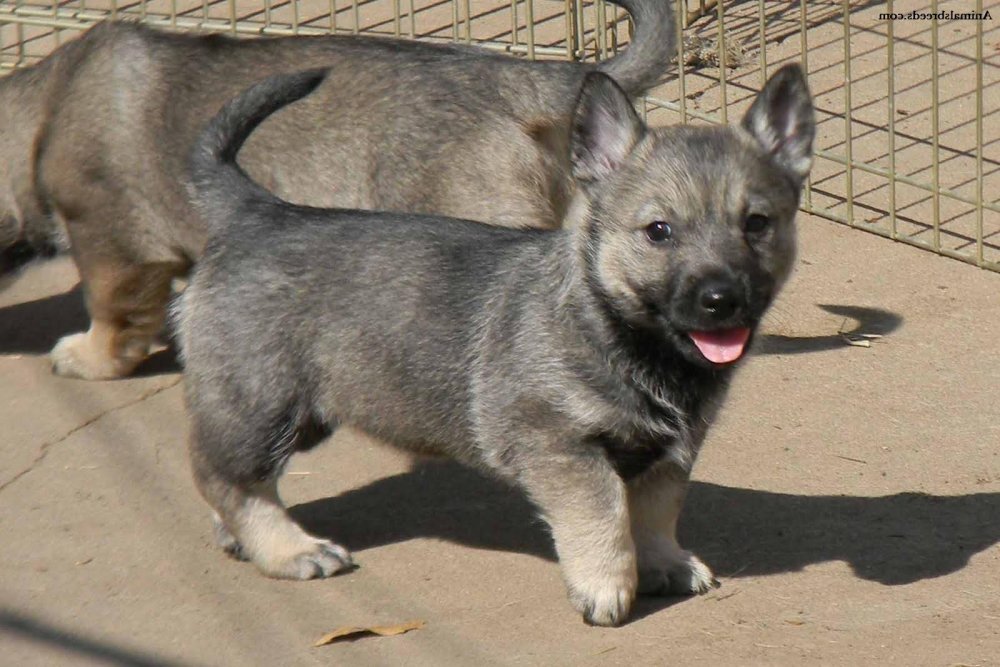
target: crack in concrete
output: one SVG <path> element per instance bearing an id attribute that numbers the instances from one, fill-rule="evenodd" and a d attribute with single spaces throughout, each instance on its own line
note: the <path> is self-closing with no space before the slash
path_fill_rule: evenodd
<path id="1" fill-rule="evenodd" d="M 101 412 L 82 423 L 74 427 L 56 439 L 42 444 L 39 448 L 39 452 L 29 466 L 22 470 L 0 485 L 1 492 L 32 471 L 46 459 L 52 447 L 63 442 L 78 432 L 86 428 L 112 413 L 134 406 L 179 384 L 182 378 L 179 377 L 173 381 L 165 385 L 149 390 L 132 400 Z"/>

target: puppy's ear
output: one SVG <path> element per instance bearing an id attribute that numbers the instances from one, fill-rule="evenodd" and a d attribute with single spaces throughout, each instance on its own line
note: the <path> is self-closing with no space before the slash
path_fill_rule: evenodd
<path id="1" fill-rule="evenodd" d="M 570 144 L 573 174 L 578 179 L 584 182 L 592 182 L 606 177 L 619 167 L 646 131 L 646 127 L 635 111 L 626 94 L 611 78 L 602 73 L 592 72 L 586 76 L 575 107 Z"/>
<path id="2" fill-rule="evenodd" d="M 783 168 L 800 184 L 806 179 L 812 164 L 815 123 L 814 109 L 804 73 L 798 65 L 792 64 L 781 68 L 770 78 L 742 120 L 742 125 L 757 141 L 779 166 Z"/>

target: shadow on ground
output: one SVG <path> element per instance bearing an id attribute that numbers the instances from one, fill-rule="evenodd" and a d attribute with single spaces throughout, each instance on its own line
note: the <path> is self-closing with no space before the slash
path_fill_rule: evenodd
<path id="1" fill-rule="evenodd" d="M 843 305 L 818 304 L 818 307 L 826 312 L 843 318 L 845 322 L 841 329 L 833 334 L 801 337 L 770 334 L 762 335 L 754 346 L 753 353 L 760 355 L 775 355 L 817 352 L 847 348 L 848 344 L 845 339 L 862 334 L 876 334 L 880 336 L 887 336 L 893 333 L 902 325 L 903 319 L 900 315 L 883 309 Z M 852 321 L 854 326 L 848 326 L 847 321 Z"/>
<path id="2" fill-rule="evenodd" d="M 168 660 L 160 657 L 113 644 L 104 640 L 84 636 L 71 631 L 56 627 L 45 621 L 32 618 L 18 612 L 0 609 L 0 637 L 6 636 L 44 645 L 82 660 L 92 661 L 104 665 L 115 665 L 121 667 L 180 667 L 181 663 Z"/>
<path id="3" fill-rule="evenodd" d="M 89 326 L 89 318 L 87 314 L 81 288 L 78 286 L 64 293 L 0 308 L 0 354 L 45 354 L 65 335 L 85 331 Z"/>
<path id="4" fill-rule="evenodd" d="M 695 551 L 722 577 L 764 575 L 798 571 L 810 565 L 830 561 L 846 561 L 858 577 L 886 585 L 906 584 L 955 572 L 968 564 L 970 557 L 1000 542 L 1000 492 L 941 497 L 913 492 L 873 497 L 801 496 L 693 482 L 682 521 L 681 538 L 683 545 Z M 336 497 L 304 503 L 290 510 L 308 529 L 338 541 L 355 551 L 416 538 L 441 539 L 472 547 L 518 552 L 552 560 L 556 559 L 547 530 L 521 492 L 455 464 L 434 462 L 419 464 L 413 471 L 383 479 Z"/>

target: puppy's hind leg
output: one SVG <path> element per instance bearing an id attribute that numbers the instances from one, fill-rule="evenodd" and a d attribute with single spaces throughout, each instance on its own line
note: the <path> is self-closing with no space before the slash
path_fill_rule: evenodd
<path id="1" fill-rule="evenodd" d="M 280 467 L 276 468 L 267 478 L 248 484 L 235 481 L 218 470 L 205 456 L 199 438 L 192 435 L 192 459 L 195 479 L 199 490 L 214 511 L 216 539 L 225 551 L 236 558 L 253 562 L 265 575 L 276 578 L 303 580 L 328 577 L 353 567 L 353 562 L 347 550 L 331 541 L 310 535 L 289 516 L 278 494 L 277 484 Z"/>
<path id="2" fill-rule="evenodd" d="M 163 328 L 167 303 L 170 297 L 172 278 L 185 274 L 187 267 L 181 263 L 163 263 L 141 264 L 119 259 L 85 260 L 81 257 L 78 261 L 91 319 L 91 328 L 86 332 L 67 336 L 61 339 L 51 352 L 53 371 L 58 375 L 89 380 L 106 380 L 127 376 L 147 357 L 152 342 Z"/>

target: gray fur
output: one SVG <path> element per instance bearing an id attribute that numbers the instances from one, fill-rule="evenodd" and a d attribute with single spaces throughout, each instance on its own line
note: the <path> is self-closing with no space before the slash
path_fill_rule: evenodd
<path id="1" fill-rule="evenodd" d="M 30 248 L 57 250 L 72 244 L 94 325 L 89 333 L 65 338 L 52 354 L 56 373 L 92 379 L 125 376 L 143 359 L 159 327 L 172 278 L 186 274 L 203 250 L 207 230 L 188 202 L 186 160 L 197 133 L 227 99 L 266 76 L 313 67 L 332 68 L 318 93 L 274 115 L 254 134 L 239 157 L 253 178 L 289 201 L 310 205 L 439 214 L 510 226 L 559 226 L 575 187 L 564 151 L 572 104 L 587 71 L 604 71 L 616 77 L 632 96 L 642 93 L 666 72 L 677 41 L 670 0 L 619 0 L 635 19 L 635 40 L 620 55 L 598 64 L 523 61 L 467 45 L 442 45 L 358 36 L 268 38 L 249 40 L 167 33 L 128 23 L 103 23 L 53 53 L 38 65 L 0 80 L 0 270 L 11 267 Z"/>
<path id="2" fill-rule="evenodd" d="M 193 419 L 191 453 L 197 486 L 222 521 L 222 541 L 271 576 L 294 578 L 327 576 L 352 564 L 341 547 L 307 534 L 286 515 L 275 483 L 291 454 L 313 446 L 342 423 L 414 452 L 443 454 L 506 479 L 525 490 L 550 525 L 572 602 L 589 622 L 608 626 L 624 622 L 636 592 L 701 593 L 715 584 L 709 568 L 677 544 L 675 528 L 691 466 L 728 385 L 735 364 L 713 363 L 696 348 L 688 332 L 754 328 L 787 277 L 794 259 L 794 218 L 800 193 L 802 150 L 810 154 L 815 119 L 803 74 L 794 66 L 776 72 L 741 127 L 646 128 L 622 91 L 604 74 L 588 74 L 583 84 L 569 145 L 575 170 L 587 175 L 571 206 L 574 224 L 563 230 L 513 230 L 439 217 L 310 208 L 289 204 L 250 181 L 231 159 L 246 131 L 277 105 L 309 92 L 322 75 L 314 72 L 268 80 L 243 94 L 214 119 L 194 152 L 194 198 L 218 229 L 180 302 L 178 328 L 186 369 L 186 400 Z M 668 242 L 653 242 L 649 224 L 669 220 L 674 233 Z M 768 216 L 770 224 L 755 232 L 745 225 L 755 216 Z M 732 298 L 722 310 L 713 295 L 724 288 Z"/>

